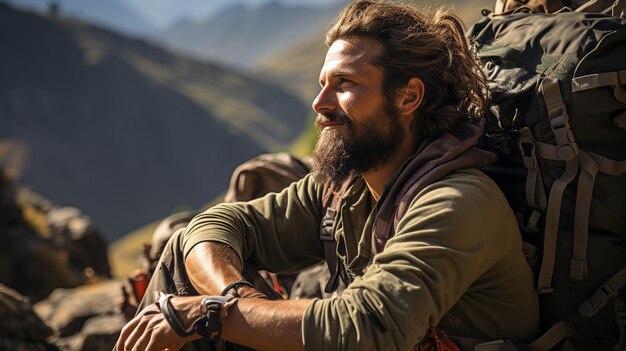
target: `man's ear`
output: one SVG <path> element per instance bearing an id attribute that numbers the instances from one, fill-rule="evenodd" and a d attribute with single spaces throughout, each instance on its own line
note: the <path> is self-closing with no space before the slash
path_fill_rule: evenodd
<path id="1" fill-rule="evenodd" d="M 421 79 L 416 77 L 412 77 L 401 91 L 398 97 L 398 108 L 401 115 L 406 116 L 413 116 L 413 113 L 419 108 L 423 101 L 425 92 L 425 87 Z"/>

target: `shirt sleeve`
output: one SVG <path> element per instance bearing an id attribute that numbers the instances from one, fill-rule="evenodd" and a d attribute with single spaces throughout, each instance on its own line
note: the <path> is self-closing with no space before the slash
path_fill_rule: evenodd
<path id="1" fill-rule="evenodd" d="M 319 229 L 322 213 L 322 187 L 317 185 L 309 175 L 278 193 L 271 193 L 261 198 L 247 202 L 229 203 L 217 205 L 198 215 L 191 221 L 184 234 L 183 243 L 183 252 L 185 257 L 197 243 L 210 241 L 223 243 L 233 248 L 241 259 L 256 266 L 257 268 L 279 273 L 290 273 L 299 271 L 323 260 L 323 248 L 319 236 Z"/>
<path id="2" fill-rule="evenodd" d="M 506 220 L 498 219 L 505 201 L 494 195 L 479 177 L 453 175 L 428 187 L 418 194 L 398 226 L 395 236 L 387 242 L 385 249 L 374 257 L 372 263 L 364 275 L 356 279 L 338 298 L 313 301 L 306 310 L 303 320 L 303 338 L 306 350 L 410 350 L 426 333 L 428 328 L 436 326 L 443 315 L 455 305 L 472 284 L 498 261 L 499 257 L 509 251 L 514 231 L 507 232 L 502 229 L 516 226 L 505 213 Z"/>

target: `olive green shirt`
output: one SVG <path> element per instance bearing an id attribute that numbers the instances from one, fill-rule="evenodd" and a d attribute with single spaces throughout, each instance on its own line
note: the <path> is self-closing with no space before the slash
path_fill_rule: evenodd
<path id="1" fill-rule="evenodd" d="M 354 280 L 339 297 L 313 301 L 306 310 L 303 319 L 302 335 L 305 350 L 409 350 L 449 311 L 491 340 L 506 339 L 528 342 L 537 336 L 539 325 L 539 310 L 531 271 L 523 256 L 521 237 L 513 215 L 504 197 L 493 181 L 478 170 L 463 170 L 452 174 L 422 190 L 414 199 L 405 215 L 398 224 L 395 236 L 388 241 L 384 251 L 372 257 L 370 252 L 372 231 L 376 210 L 364 181 L 360 178 L 348 189 L 335 225 L 338 255 Z M 273 272 L 296 272 L 323 260 L 323 247 L 319 237 L 320 224 L 324 211 L 322 204 L 323 188 L 309 175 L 284 190 L 247 203 L 220 204 L 197 216 L 188 227 L 183 240 L 183 248 L 185 257 L 195 244 L 206 241 L 222 242 L 232 247 L 242 259 Z"/>

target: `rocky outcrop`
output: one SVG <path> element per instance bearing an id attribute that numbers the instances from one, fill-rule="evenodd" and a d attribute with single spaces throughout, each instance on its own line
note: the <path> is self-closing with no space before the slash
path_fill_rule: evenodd
<path id="1" fill-rule="evenodd" d="M 118 302 L 121 298 L 121 282 L 111 280 L 94 284 L 90 284 L 73 289 L 57 289 L 47 299 L 36 304 L 34 309 L 50 327 L 54 335 L 49 339 L 62 350 L 69 351 L 89 350 L 98 351 L 111 351 L 126 321 L 117 308 Z"/>
<path id="2" fill-rule="evenodd" d="M 58 349 L 48 342 L 47 338 L 52 335 L 52 331 L 33 310 L 28 298 L 18 293 L 14 290 L 0 283 L 0 350 L 18 350 L 22 351 L 39 350 L 54 350 Z"/>
<path id="3" fill-rule="evenodd" d="M 46 233 L 54 243 L 56 247 L 66 252 L 69 264 L 84 281 L 96 277 L 103 277 L 107 278 L 111 276 L 107 253 L 107 245 L 102 234 L 87 215 L 76 207 L 58 206 L 41 195 L 25 187 L 20 187 L 18 194 L 20 201 L 24 207 L 38 212 L 44 216 L 47 227 Z"/>
<path id="4" fill-rule="evenodd" d="M 55 206 L 52 202 L 40 195 L 16 184 L 0 169 L 0 281 L 36 301 L 46 297 L 53 289 L 75 287 L 88 282 L 110 277 L 110 271 L 105 243 L 100 233 L 79 209 Z"/>

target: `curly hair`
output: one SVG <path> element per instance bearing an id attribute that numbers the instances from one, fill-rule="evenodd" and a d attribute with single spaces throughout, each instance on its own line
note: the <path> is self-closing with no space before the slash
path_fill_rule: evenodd
<path id="1" fill-rule="evenodd" d="M 419 77 L 425 85 L 425 94 L 424 99 L 414 115 L 412 130 L 417 137 L 422 139 L 432 139 L 447 131 L 453 132 L 459 125 L 481 118 L 487 104 L 486 79 L 474 54 L 470 49 L 462 23 L 446 9 L 441 8 L 432 14 L 407 6 L 395 5 L 377 1 L 360 0 L 347 5 L 327 32 L 326 43 L 328 47 L 337 40 L 363 36 L 375 39 L 383 44 L 384 50 L 374 63 L 384 69 L 383 88 L 387 99 L 393 98 L 408 82 L 412 77 Z"/>

